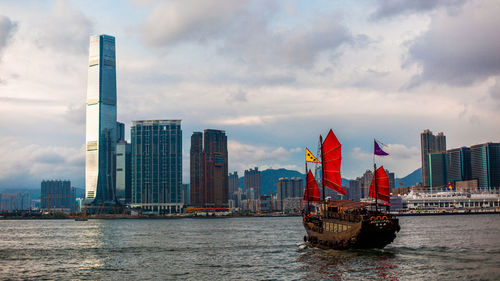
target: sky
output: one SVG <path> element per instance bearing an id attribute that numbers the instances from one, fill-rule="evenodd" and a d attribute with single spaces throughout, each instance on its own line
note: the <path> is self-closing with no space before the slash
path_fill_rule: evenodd
<path id="1" fill-rule="evenodd" d="M 443 0 L 289 1 L 204 0 L 160 1 L 0 1 L 0 188 L 39 188 L 42 179 L 69 179 L 75 187 L 84 188 L 85 158 L 85 109 L 89 37 L 98 33 L 116 36 L 118 120 L 126 124 L 129 139 L 132 120 L 159 119 L 182 119 L 183 141 L 183 180 L 189 182 L 189 151 L 191 133 L 209 128 L 225 130 L 228 137 L 229 169 L 242 175 L 245 169 L 287 168 L 304 172 L 304 147 L 317 151 L 319 134 L 325 136 L 331 127 L 342 144 L 342 177 L 353 179 L 372 166 L 373 137 L 381 140 L 390 156 L 377 160 L 400 178 L 420 167 L 420 133 L 426 129 L 447 135 L 447 149 L 500 140 L 500 1 Z"/>

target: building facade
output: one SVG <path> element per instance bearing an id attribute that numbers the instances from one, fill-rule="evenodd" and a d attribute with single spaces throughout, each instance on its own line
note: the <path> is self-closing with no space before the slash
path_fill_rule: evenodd
<path id="1" fill-rule="evenodd" d="M 428 154 L 429 175 L 430 191 L 433 192 L 440 191 L 444 186 L 448 184 L 447 167 L 447 158 L 446 152 L 440 152 L 436 153 L 432 153 Z"/>
<path id="2" fill-rule="evenodd" d="M 234 173 L 229 173 L 228 180 L 228 196 L 229 200 L 233 200 L 233 208 L 239 207 L 237 204 L 237 199 L 239 184 L 238 185 L 239 177 L 237 171 L 232 172 Z"/>
<path id="3" fill-rule="evenodd" d="M 134 121 L 131 130 L 132 175 L 131 202 L 131 207 L 138 207 L 145 211 L 162 214 L 180 212 L 183 206 L 182 197 L 182 139 L 181 120 L 143 120 L 139 121 Z"/>
<path id="4" fill-rule="evenodd" d="M 261 180 L 260 176 L 261 174 L 257 166 L 253 169 L 245 170 L 244 175 L 244 188 L 246 193 L 249 193 L 246 191 L 253 187 L 254 197 L 255 198 L 260 198 L 261 192 Z"/>
<path id="5" fill-rule="evenodd" d="M 454 185 L 458 181 L 467 181 L 471 179 L 471 152 L 470 148 L 466 147 L 458 148 L 447 150 L 447 165 L 448 181 Z"/>
<path id="6" fill-rule="evenodd" d="M 115 38 L 107 35 L 97 35 L 90 38 L 87 93 L 86 112 L 86 157 L 85 180 L 85 191 L 86 203 L 93 203 L 98 204 L 109 203 L 113 204 L 115 201 L 115 155 L 117 138 L 116 77 Z"/>
<path id="7" fill-rule="evenodd" d="M 116 196 L 118 201 L 123 204 L 130 202 L 131 198 L 132 172 L 132 164 L 131 145 L 124 140 L 120 140 L 117 144 L 116 149 Z"/>
<path id="8" fill-rule="evenodd" d="M 41 209 L 48 211 L 59 211 L 68 213 L 75 210 L 75 202 L 76 198 L 75 193 L 75 188 L 71 186 L 71 182 L 68 180 L 45 180 L 41 182 Z"/>
<path id="9" fill-rule="evenodd" d="M 427 129 L 420 135 L 421 139 L 421 149 L 422 171 L 422 184 L 427 187 L 430 186 L 429 163 L 429 159 L 428 155 L 431 153 L 442 152 L 446 152 L 446 137 L 441 131 L 437 135 L 433 135 L 431 131 Z"/>
<path id="10" fill-rule="evenodd" d="M 201 132 L 194 132 L 191 138 L 191 153 L 190 158 L 192 161 L 190 169 L 191 185 L 191 205 L 198 207 L 205 207 L 228 208 L 228 163 L 227 140 L 225 131 L 219 130 L 208 129 L 203 132 L 203 136 Z"/>
<path id="11" fill-rule="evenodd" d="M 286 198 L 292 198 L 303 197 L 304 187 L 303 180 L 299 177 L 295 178 L 295 177 L 290 178 L 284 177 L 278 179 L 277 184 L 277 195 L 276 197 L 278 210 L 283 211 L 284 203 L 283 203 Z"/>
<path id="12" fill-rule="evenodd" d="M 203 158 L 203 133 L 199 132 L 194 132 L 191 137 L 190 160 L 190 205 L 198 207 L 203 207 L 204 205 L 205 194 L 204 191 L 204 182 L 203 169 L 204 165 Z"/>
<path id="13" fill-rule="evenodd" d="M 500 188 L 500 143 L 492 143 L 490 142 L 471 146 L 471 179 L 477 179 L 479 188 L 482 189 Z"/>

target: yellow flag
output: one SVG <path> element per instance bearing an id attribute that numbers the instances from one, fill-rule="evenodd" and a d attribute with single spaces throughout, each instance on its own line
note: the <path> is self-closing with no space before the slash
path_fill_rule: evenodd
<path id="1" fill-rule="evenodd" d="M 306 154 L 305 161 L 308 162 L 317 163 L 321 163 L 310 151 L 306 146 Z"/>

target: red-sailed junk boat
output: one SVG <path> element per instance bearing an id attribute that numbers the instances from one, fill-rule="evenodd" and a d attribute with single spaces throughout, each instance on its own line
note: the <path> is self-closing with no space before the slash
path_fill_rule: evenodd
<path id="1" fill-rule="evenodd" d="M 375 204 L 364 204 L 360 202 L 345 200 L 325 200 L 325 186 L 345 196 L 346 192 L 341 185 L 341 176 L 340 172 L 341 160 L 341 145 L 331 129 L 323 142 L 320 135 L 321 153 L 322 197 L 317 183 L 311 171 L 307 169 L 307 162 L 320 163 L 306 148 L 306 169 L 307 173 L 304 200 L 307 201 L 307 206 L 303 213 L 303 224 L 307 233 L 304 240 L 317 247 L 342 250 L 347 249 L 382 248 L 393 241 L 400 228 L 398 219 L 380 210 L 378 206 L 379 199 L 390 203 L 389 180 L 383 166 L 377 169 L 374 163 L 375 173 L 370 188 L 369 196 L 375 199 Z M 375 155 L 388 155 L 383 152 L 375 141 L 374 148 Z M 311 211 L 310 203 L 319 204 L 319 212 Z"/>

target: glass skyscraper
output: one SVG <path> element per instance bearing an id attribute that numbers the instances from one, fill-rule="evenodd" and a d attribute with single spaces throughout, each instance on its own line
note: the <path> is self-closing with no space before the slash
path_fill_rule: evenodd
<path id="1" fill-rule="evenodd" d="M 178 212 L 182 211 L 182 139 L 181 120 L 145 120 L 141 121 L 134 121 L 131 130 L 132 162 L 132 184 L 131 205 L 133 208 L 138 207 L 143 210 L 161 214 Z"/>
<path id="2" fill-rule="evenodd" d="M 447 151 L 447 160 L 448 178 L 449 182 L 454 184 L 458 181 L 463 181 L 471 179 L 471 149 L 468 147 L 463 147 L 459 148 L 451 149 Z"/>
<path id="3" fill-rule="evenodd" d="M 107 35 L 98 35 L 90 37 L 89 59 L 86 116 L 86 158 L 85 191 L 86 203 L 92 203 L 99 204 L 115 202 L 115 154 L 117 138 L 116 77 L 115 38 Z"/>
<path id="4" fill-rule="evenodd" d="M 477 179 L 479 188 L 484 189 L 489 189 L 493 188 L 498 189 L 500 188 L 500 143 L 492 143 L 490 142 L 471 146 L 471 175 L 472 179 Z"/>

